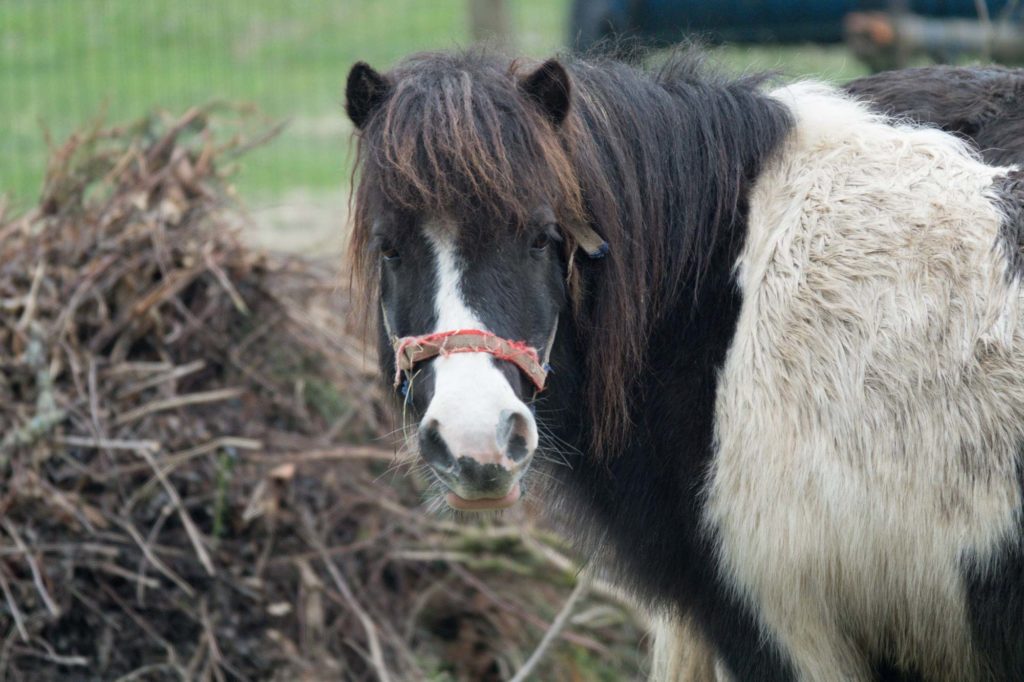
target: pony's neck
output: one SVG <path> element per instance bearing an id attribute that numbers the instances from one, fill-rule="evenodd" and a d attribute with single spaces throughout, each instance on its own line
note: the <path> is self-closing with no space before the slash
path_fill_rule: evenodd
<path id="1" fill-rule="evenodd" d="M 575 120 L 569 130 L 574 167 L 595 229 L 610 243 L 610 257 L 583 265 L 588 303 L 581 321 L 586 369 L 583 401 L 588 407 L 585 418 L 593 437 L 587 447 L 599 458 L 614 458 L 630 440 L 642 406 L 637 395 L 655 357 L 650 346 L 667 319 L 679 326 L 678 308 L 696 318 L 718 314 L 715 292 L 705 299 L 706 288 L 727 286 L 729 270 L 744 241 L 746 196 L 755 178 L 793 125 L 787 108 L 761 92 L 757 80 L 730 81 L 701 75 L 685 64 L 652 77 L 623 65 L 577 66 L 572 70 L 577 89 Z"/>
<path id="2" fill-rule="evenodd" d="M 561 495 L 585 552 L 611 545 L 630 549 L 616 560 L 621 578 L 634 585 L 641 597 L 684 605 L 718 589 L 708 572 L 710 545 L 703 533 L 697 496 L 711 458 L 717 378 L 734 335 L 742 300 L 732 272 L 746 235 L 747 193 L 792 126 L 788 110 L 750 84 L 671 80 L 644 84 L 639 95 L 615 98 L 615 106 L 601 101 L 605 120 L 632 114 L 638 126 L 632 140 L 620 134 L 617 141 L 595 143 L 605 154 L 603 169 L 623 183 L 622 204 L 608 233 L 615 258 L 585 264 L 591 313 L 576 342 L 563 345 L 564 362 L 586 367 L 585 373 L 557 376 L 547 408 L 558 414 L 556 436 L 579 446 L 568 466 L 554 469 L 572 495 Z M 623 439 L 602 453 L 591 448 L 591 431 L 600 432 L 609 409 L 626 423 Z M 609 402 L 615 391 L 594 391 L 593 381 L 620 379 L 621 401 Z M 617 354 L 606 361 L 624 368 L 621 375 L 602 371 L 609 348 Z M 604 131 L 597 121 L 590 133 L 600 139 Z"/>

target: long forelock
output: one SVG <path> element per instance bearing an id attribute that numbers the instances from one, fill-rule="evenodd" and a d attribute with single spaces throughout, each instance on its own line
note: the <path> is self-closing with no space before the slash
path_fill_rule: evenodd
<path id="1" fill-rule="evenodd" d="M 393 205 L 409 212 L 458 216 L 470 212 L 500 217 L 506 225 L 524 225 L 540 200 L 554 202 L 556 210 L 578 219 L 580 210 L 579 190 L 571 164 L 558 136 L 533 103 L 518 91 L 516 65 L 475 55 L 435 55 L 412 57 L 392 72 L 393 92 L 360 137 L 360 157 L 364 187 L 371 184 Z"/>

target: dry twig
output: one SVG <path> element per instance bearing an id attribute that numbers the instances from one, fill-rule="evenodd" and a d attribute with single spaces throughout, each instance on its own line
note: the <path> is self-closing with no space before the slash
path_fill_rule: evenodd
<path id="1" fill-rule="evenodd" d="M 549 628 L 545 633 L 537 647 L 526 662 L 509 682 L 526 682 L 530 677 L 553 643 L 567 623 L 570 616 L 577 603 L 585 594 L 589 586 L 589 576 L 585 573 L 580 576 L 575 587 Z"/>
<path id="2" fill-rule="evenodd" d="M 19 217 L 0 209 L 0 516 L 0 623 L 9 633 L 0 646 L 0 679 L 55 679 L 72 675 L 100 679 L 422 679 L 435 673 L 461 681 L 487 679 L 527 656 L 535 627 L 628 678 L 639 631 L 626 616 L 611 628 L 598 619 L 549 626 L 537 613 L 541 605 L 564 598 L 573 566 L 560 540 L 497 520 L 481 527 L 425 514 L 422 484 L 396 474 L 396 452 L 380 445 L 388 419 L 371 353 L 344 328 L 350 311 L 334 264 L 259 252 L 244 245 L 238 230 L 246 215 L 229 201 L 222 161 L 275 133 L 219 135 L 216 127 L 242 124 L 226 109 L 198 107 L 177 118 L 153 117 L 136 125 L 107 129 L 97 124 L 54 148 L 38 206 Z M 541 644 L 533 673 L 538 679 L 569 677 L 575 662 L 544 654 Z M 589 608 L 623 609 L 597 581 L 583 600 Z"/>

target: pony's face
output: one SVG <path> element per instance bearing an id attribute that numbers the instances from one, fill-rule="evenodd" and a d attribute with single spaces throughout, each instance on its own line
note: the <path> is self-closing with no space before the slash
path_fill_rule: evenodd
<path id="1" fill-rule="evenodd" d="M 348 76 L 346 109 L 360 132 L 361 178 L 358 186 L 353 251 L 361 273 L 379 292 L 382 368 L 394 387 L 406 417 L 415 417 L 419 454 L 446 489 L 446 502 L 456 509 L 471 511 L 509 507 L 520 498 L 522 479 L 538 447 L 538 426 L 530 405 L 544 378 L 546 364 L 566 302 L 566 254 L 556 215 L 560 182 L 568 182 L 549 159 L 565 159 L 554 132 L 565 117 L 569 103 L 568 75 L 553 61 L 519 82 L 499 72 L 477 80 L 456 68 L 412 69 L 386 77 L 359 63 Z M 432 352 L 407 359 L 403 350 L 429 348 Z"/>
<path id="2" fill-rule="evenodd" d="M 539 206 L 534 221 L 524 229 L 485 229 L 442 216 L 411 216 L 385 210 L 379 215 L 369 247 L 379 261 L 379 285 L 384 342 L 382 352 L 393 353 L 392 340 L 458 330 L 481 330 L 535 349 L 542 364 L 553 343 L 565 294 L 559 233 L 550 209 Z M 487 352 L 455 352 L 432 357 L 399 374 L 396 391 L 419 422 L 416 435 L 420 455 L 447 489 L 447 504 L 462 511 L 505 508 L 517 501 L 521 493 L 520 482 L 538 446 L 538 429 L 530 404 L 537 388 L 518 366 Z M 394 361 L 383 363 L 390 374 Z"/>

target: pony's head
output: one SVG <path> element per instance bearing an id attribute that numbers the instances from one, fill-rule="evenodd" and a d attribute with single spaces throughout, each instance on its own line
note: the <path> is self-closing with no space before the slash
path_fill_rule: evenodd
<path id="1" fill-rule="evenodd" d="M 557 409 L 555 438 L 606 462 L 623 449 L 643 401 L 654 328 L 671 312 L 679 331 L 697 334 L 706 328 L 688 316 L 705 292 L 731 292 L 729 269 L 739 251 L 746 189 L 791 125 L 784 106 L 759 93 L 760 78 L 728 80 L 703 72 L 698 54 L 678 53 L 650 74 L 617 62 L 551 61 L 535 66 L 472 52 L 414 55 L 383 76 L 361 62 L 349 73 L 346 108 L 359 133 L 351 255 L 369 307 L 379 311 L 382 368 L 417 423 L 420 452 L 452 493 L 447 501 L 462 508 L 503 506 L 516 500 L 518 483 L 537 447 L 538 431 L 530 400 L 543 385 L 548 353 L 555 368 L 545 402 Z M 709 295 L 702 302 L 714 308 L 719 299 Z"/>
<path id="2" fill-rule="evenodd" d="M 501 508 L 513 504 L 520 496 L 520 481 L 538 446 L 538 427 L 530 403 L 546 382 L 548 356 L 569 307 L 566 275 L 576 243 L 594 241 L 587 228 L 566 229 L 566 225 L 584 225 L 578 184 L 558 132 L 569 110 L 570 88 L 567 72 L 554 60 L 522 75 L 492 60 L 433 55 L 410 59 L 385 76 L 360 62 L 349 72 L 345 108 L 359 132 L 359 165 L 351 248 L 357 275 L 368 287 L 367 298 L 379 297 L 381 365 L 404 409 L 418 420 L 419 453 L 446 487 L 449 506 L 466 510 Z"/>

